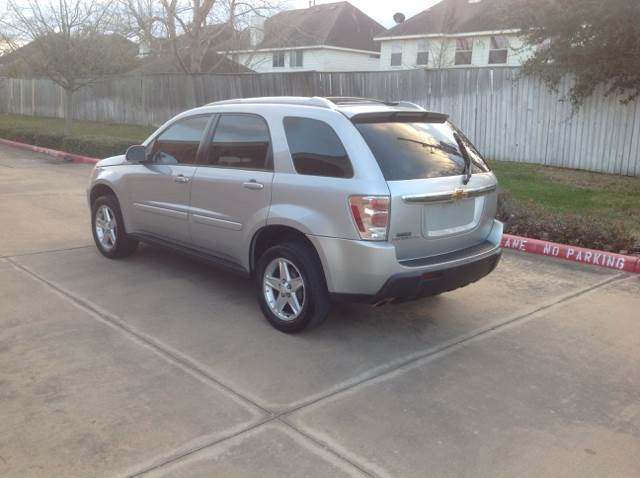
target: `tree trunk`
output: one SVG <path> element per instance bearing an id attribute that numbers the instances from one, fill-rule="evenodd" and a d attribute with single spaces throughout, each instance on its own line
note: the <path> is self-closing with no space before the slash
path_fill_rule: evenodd
<path id="1" fill-rule="evenodd" d="M 71 133 L 72 124 L 73 108 L 73 90 L 65 90 L 65 96 L 64 119 L 64 136 L 69 136 Z"/>

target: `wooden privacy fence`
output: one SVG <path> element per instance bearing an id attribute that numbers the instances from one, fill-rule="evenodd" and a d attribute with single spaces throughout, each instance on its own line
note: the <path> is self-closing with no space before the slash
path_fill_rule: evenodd
<path id="1" fill-rule="evenodd" d="M 112 78 L 76 92 L 74 103 L 74 119 L 157 125 L 184 110 L 218 100 L 240 97 L 284 95 L 309 96 L 360 96 L 391 100 L 402 99 L 412 101 L 431 110 L 448 113 L 454 123 L 461 127 L 486 156 L 493 159 L 519 161 L 627 175 L 640 175 L 640 100 L 623 105 L 616 96 L 605 97 L 600 90 L 574 114 L 566 96 L 571 80 L 564 81 L 557 92 L 550 91 L 537 78 L 517 78 L 518 68 L 471 68 L 465 69 L 329 73 L 312 72 L 227 75 L 160 75 Z M 58 86 L 46 79 L 0 79 L 0 111 L 31 115 L 62 117 L 64 96 Z"/>

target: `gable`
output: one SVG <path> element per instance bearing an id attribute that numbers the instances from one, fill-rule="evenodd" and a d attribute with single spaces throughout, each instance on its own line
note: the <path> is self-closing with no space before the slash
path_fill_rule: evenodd
<path id="1" fill-rule="evenodd" d="M 476 1 L 462 0 L 443 0 L 443 1 L 384 32 L 378 38 L 418 35 L 449 34 L 456 34 L 489 31 L 503 30 L 507 27 L 502 20 L 500 10 L 500 0 L 480 0 Z"/>
<path id="2" fill-rule="evenodd" d="M 372 38 L 384 31 L 384 27 L 346 1 L 328 4 L 323 4 L 308 8 L 281 12 L 266 20 L 264 30 L 264 38 L 256 49 L 312 46 L 323 45 L 371 51 L 379 51 L 379 44 Z"/>

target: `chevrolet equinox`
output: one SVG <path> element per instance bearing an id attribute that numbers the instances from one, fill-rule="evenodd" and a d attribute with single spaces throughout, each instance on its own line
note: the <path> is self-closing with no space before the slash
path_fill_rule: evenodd
<path id="1" fill-rule="evenodd" d="M 94 239 L 100 253 L 109 258 L 123 258 L 133 253 L 140 241 L 172 248 L 253 278 L 259 304 L 269 323 L 283 332 L 296 332 L 319 324 L 328 315 L 332 298 L 377 304 L 412 300 L 460 288 L 489 274 L 499 261 L 502 224 L 496 220 L 497 180 L 471 141 L 442 114 L 430 112 L 409 102 L 385 102 L 362 98 L 272 97 L 221 101 L 185 112 L 166 122 L 141 145 L 129 147 L 125 155 L 101 160 L 94 169 L 88 193 Z"/>

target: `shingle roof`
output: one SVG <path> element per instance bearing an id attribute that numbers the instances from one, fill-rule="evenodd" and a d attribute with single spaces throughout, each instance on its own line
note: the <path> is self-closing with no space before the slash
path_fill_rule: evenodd
<path id="1" fill-rule="evenodd" d="M 384 27 L 348 2 L 339 2 L 314 6 L 309 8 L 285 11 L 279 13 L 266 20 L 264 28 L 264 39 L 257 47 L 258 49 L 271 48 L 326 45 L 361 50 L 380 51 L 379 43 L 373 41 L 373 37 L 380 34 L 384 31 Z"/>
<path id="2" fill-rule="evenodd" d="M 14 50 L 5 52 L 4 54 L 0 55 L 0 65 L 6 65 L 14 62 L 23 60 L 28 57 L 39 53 L 38 42 L 46 41 L 41 38 L 32 41 Z M 118 48 L 124 51 L 128 50 L 129 53 L 137 53 L 139 45 L 118 34 L 104 34 L 100 36 L 106 41 L 110 43 L 114 48 Z"/>
<path id="3" fill-rule="evenodd" d="M 397 25 L 377 36 L 379 38 L 428 34 L 452 34 L 502 30 L 506 28 L 501 19 L 499 8 L 500 0 L 482 0 L 469 2 L 469 0 L 444 0 L 432 7 L 412 17 L 403 23 Z"/>
<path id="4" fill-rule="evenodd" d="M 169 52 L 153 56 L 143 60 L 141 65 L 126 74 L 131 76 L 151 74 L 182 74 L 183 71 L 174 55 Z M 211 50 L 209 50 L 205 55 L 202 66 L 204 73 L 250 73 L 252 70 L 228 58 Z M 189 65 L 189 59 L 187 56 L 184 60 L 187 65 Z"/>
<path id="5" fill-rule="evenodd" d="M 248 30 L 240 31 L 234 29 L 226 24 L 215 24 L 204 26 L 202 34 L 202 38 L 207 39 L 211 39 L 210 49 L 217 51 L 224 51 L 249 47 L 249 39 Z M 173 44 L 170 39 L 165 38 L 158 41 L 156 50 L 160 52 L 172 52 L 173 48 Z M 177 48 L 182 49 L 189 48 L 190 40 L 187 34 L 183 33 L 177 37 Z"/>

